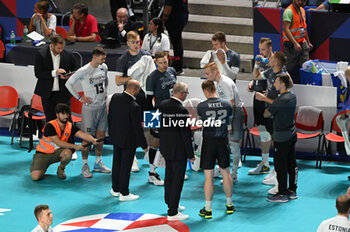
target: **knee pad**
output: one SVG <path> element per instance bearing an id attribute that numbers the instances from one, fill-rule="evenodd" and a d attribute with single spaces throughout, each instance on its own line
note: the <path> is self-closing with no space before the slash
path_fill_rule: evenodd
<path id="1" fill-rule="evenodd" d="M 261 143 L 262 142 L 269 142 L 271 140 L 271 136 L 269 132 L 267 131 L 265 126 L 263 125 L 259 125 L 258 128 L 260 136 Z"/>

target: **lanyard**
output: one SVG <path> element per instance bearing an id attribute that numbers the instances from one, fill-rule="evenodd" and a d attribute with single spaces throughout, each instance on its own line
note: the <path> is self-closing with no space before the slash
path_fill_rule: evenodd
<path id="1" fill-rule="evenodd" d="M 157 36 L 155 40 L 154 40 L 152 44 L 151 39 L 152 34 L 150 34 L 150 43 L 149 41 L 150 45 L 150 49 L 151 51 L 154 45 L 158 39 L 159 38 L 161 37 Z"/>
<path id="2" fill-rule="evenodd" d="M 293 4 L 293 6 L 297 13 L 300 17 L 300 24 L 302 24 L 304 20 L 301 10 L 300 11 L 299 13 L 298 8 L 297 10 Z"/>
<path id="3" fill-rule="evenodd" d="M 77 36 L 82 36 L 82 30 L 84 26 L 85 22 L 84 22 L 82 25 L 79 21 L 80 27 L 77 28 L 78 30 Z"/>

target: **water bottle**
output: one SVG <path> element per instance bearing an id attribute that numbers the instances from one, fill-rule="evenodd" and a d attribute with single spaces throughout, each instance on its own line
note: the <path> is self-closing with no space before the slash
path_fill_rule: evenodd
<path id="1" fill-rule="evenodd" d="M 28 35 L 27 37 L 28 31 L 27 25 L 25 25 L 23 31 L 23 41 L 27 41 L 28 39 Z"/>
<path id="2" fill-rule="evenodd" d="M 256 56 L 255 59 L 255 61 L 259 61 L 263 63 L 268 64 L 269 63 L 269 59 L 264 57 L 258 56 Z"/>
<path id="3" fill-rule="evenodd" d="M 11 45 L 15 45 L 16 43 L 16 38 L 15 34 L 13 30 L 11 30 L 10 39 L 10 43 Z"/>

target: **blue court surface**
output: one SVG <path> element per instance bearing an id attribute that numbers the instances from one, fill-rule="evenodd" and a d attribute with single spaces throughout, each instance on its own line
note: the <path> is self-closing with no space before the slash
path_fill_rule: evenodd
<path id="1" fill-rule="evenodd" d="M 140 195 L 140 200 L 128 202 L 120 202 L 109 194 L 111 187 L 111 174 L 94 173 L 93 178 L 87 179 L 80 175 L 82 164 L 81 155 L 78 151 L 78 159 L 70 163 L 66 168 L 67 180 L 61 180 L 56 176 L 57 164 L 50 166 L 44 179 L 38 182 L 31 181 L 29 169 L 34 151 L 29 153 L 24 149 L 19 147 L 18 142 L 11 146 L 9 137 L 0 137 L 0 179 L 1 183 L 0 212 L 0 232 L 31 231 L 37 224 L 33 211 L 35 206 L 41 204 L 48 204 L 54 215 L 53 226 L 56 231 L 131 231 L 192 231 L 196 232 L 215 231 L 290 231 L 307 232 L 316 230 L 321 221 L 336 215 L 335 200 L 338 195 L 345 193 L 350 183 L 347 179 L 350 169 L 348 164 L 325 162 L 322 170 L 314 169 L 315 161 L 298 160 L 299 171 L 298 192 L 299 199 L 290 201 L 286 203 L 271 203 L 266 201 L 267 192 L 271 187 L 261 183 L 264 176 L 248 176 L 248 170 L 256 166 L 261 158 L 256 156 L 248 156 L 247 160 L 239 170 L 239 182 L 234 185 L 234 192 L 233 201 L 237 211 L 231 215 L 226 215 L 225 208 L 226 199 L 219 179 L 215 179 L 215 193 L 212 207 L 213 211 L 213 218 L 208 220 L 202 218 L 197 214 L 204 205 L 204 195 L 203 190 L 204 176 L 203 172 L 187 171 L 189 178 L 185 183 L 180 204 L 186 207 L 185 213 L 191 215 L 187 221 L 169 223 L 165 219 L 167 208 L 163 198 L 164 190 L 162 186 L 155 186 L 147 183 L 148 175 L 148 165 L 142 158 L 142 154 L 138 153 L 140 172 L 131 174 L 130 189 L 132 193 Z M 112 145 L 105 145 L 103 161 L 109 168 L 112 164 Z M 95 156 L 91 156 L 89 160 L 90 168 L 94 164 Z M 164 169 L 159 168 L 158 173 L 164 178 Z"/>

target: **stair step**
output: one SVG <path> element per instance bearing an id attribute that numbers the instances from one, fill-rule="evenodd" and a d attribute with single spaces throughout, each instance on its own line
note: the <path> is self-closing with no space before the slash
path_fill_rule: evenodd
<path id="1" fill-rule="evenodd" d="M 196 15 L 190 14 L 189 17 L 189 21 L 184 30 L 184 31 L 189 32 L 213 33 L 217 31 L 222 31 L 228 34 L 234 35 L 253 36 L 253 20 L 251 19 L 245 18 L 229 17 L 207 16 Z"/>
<path id="2" fill-rule="evenodd" d="M 200 33 L 190 32 L 184 32 L 182 33 L 183 41 L 183 45 L 185 50 L 189 50 L 206 51 L 212 49 L 212 47 L 211 38 L 213 34 Z M 242 36 L 226 35 L 226 41 L 227 47 L 237 52 L 238 53 L 244 53 L 253 54 L 253 37 L 251 36 Z"/>
<path id="3" fill-rule="evenodd" d="M 206 53 L 202 51 L 184 50 L 184 66 L 188 68 L 200 68 L 200 61 L 204 55 Z M 252 65 L 253 55 L 247 54 L 240 54 L 241 60 L 240 71 L 243 72 L 251 72 L 252 70 Z M 171 57 L 173 55 L 173 51 L 171 48 L 170 53 Z"/>
<path id="4" fill-rule="evenodd" d="M 210 15 L 217 16 L 217 15 L 229 17 L 234 17 L 253 18 L 252 3 L 251 1 L 229 0 L 231 1 L 224 0 L 226 1 L 211 1 L 211 2 L 200 0 L 196 0 L 192 1 L 192 0 L 189 3 L 189 10 L 192 14 L 205 15 Z"/>

